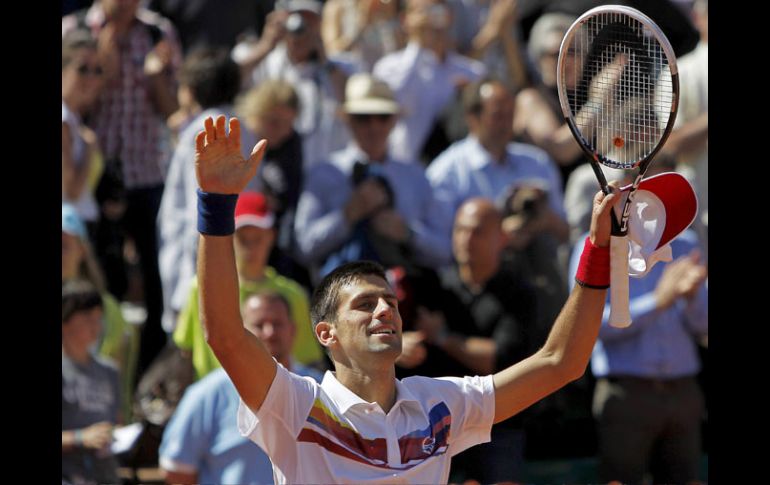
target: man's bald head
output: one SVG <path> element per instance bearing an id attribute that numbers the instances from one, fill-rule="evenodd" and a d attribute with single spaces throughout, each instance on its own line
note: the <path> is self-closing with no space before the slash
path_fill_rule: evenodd
<path id="1" fill-rule="evenodd" d="M 479 265 L 483 267 L 496 269 L 499 264 L 500 254 L 505 245 L 505 236 L 502 230 L 502 216 L 491 200 L 479 197 L 470 199 L 463 203 L 458 210 L 455 219 L 453 230 L 453 250 L 455 259 L 459 265 Z"/>

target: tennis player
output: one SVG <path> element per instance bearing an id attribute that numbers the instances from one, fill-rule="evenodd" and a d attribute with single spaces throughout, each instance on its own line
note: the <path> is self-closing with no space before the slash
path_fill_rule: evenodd
<path id="1" fill-rule="evenodd" d="M 489 440 L 492 425 L 515 414 L 584 374 L 599 330 L 609 279 L 610 212 L 618 197 L 616 188 L 608 197 L 600 192 L 595 196 L 590 236 L 586 239 L 575 286 L 542 348 L 530 357 L 494 375 L 435 378 L 417 376 L 396 380 L 394 362 L 401 352 L 402 324 L 396 297 L 378 263 L 352 262 L 333 271 L 316 288 L 310 306 L 315 335 L 332 360 L 336 371 L 326 373 L 321 384 L 292 373 L 276 362 L 258 339 L 243 329 L 238 301 L 238 282 L 233 251 L 234 209 L 237 196 L 255 173 L 266 149 L 265 139 L 258 143 L 247 161 L 240 154 L 240 124 L 232 117 L 227 133 L 225 116 L 216 119 L 207 118 L 196 140 L 196 169 L 199 186 L 199 247 L 198 270 L 200 281 L 201 317 L 209 344 L 242 397 L 237 416 L 239 431 L 263 448 L 272 460 L 275 483 L 447 483 L 452 456 L 472 446 Z"/>

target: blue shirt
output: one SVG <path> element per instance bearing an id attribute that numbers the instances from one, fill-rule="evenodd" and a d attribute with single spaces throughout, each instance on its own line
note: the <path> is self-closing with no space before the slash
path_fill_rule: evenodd
<path id="1" fill-rule="evenodd" d="M 329 161 L 312 167 L 306 178 L 305 186 L 299 200 L 295 220 L 295 235 L 302 258 L 308 263 L 315 264 L 322 263 L 327 256 L 351 237 L 353 228 L 345 219 L 343 210 L 352 195 L 353 187 L 351 179 L 355 162 L 367 162 L 367 156 L 354 144 L 350 144 L 345 149 L 332 154 Z M 422 166 L 418 163 L 408 163 L 388 158 L 378 166 L 378 171 L 389 183 L 394 193 L 394 207 L 397 213 L 402 216 L 412 233 L 411 245 L 416 261 L 435 268 L 451 261 L 451 242 L 446 236 L 448 230 L 446 210 L 435 198 Z"/>
<path id="2" fill-rule="evenodd" d="M 549 205 L 561 218 L 566 220 L 566 215 L 563 205 L 563 193 L 560 175 L 555 164 L 543 150 L 531 145 L 520 143 L 509 143 L 505 159 L 502 163 L 494 160 L 489 152 L 481 145 L 476 137 L 470 135 L 465 138 L 452 144 L 428 166 L 427 176 L 434 189 L 436 198 L 450 208 L 452 217 L 463 201 L 473 197 L 485 197 L 495 201 L 506 193 L 508 187 L 520 185 L 533 185 L 547 192 Z"/>
<path id="3" fill-rule="evenodd" d="M 186 473 L 197 473 L 199 484 L 273 484 L 272 464 L 264 451 L 239 434 L 236 418 L 240 395 L 224 370 L 219 368 L 188 388 L 165 430 L 159 450 L 161 468 Z M 292 370 L 299 375 L 310 376 L 320 382 L 322 375 L 316 370 L 293 363 Z"/>
<path id="4" fill-rule="evenodd" d="M 707 283 L 702 285 L 693 300 L 679 299 L 666 310 L 656 310 L 655 289 L 667 263 L 658 262 L 644 278 L 629 278 L 630 312 L 633 324 L 623 329 L 611 327 L 608 323 L 609 315 L 609 291 L 597 342 L 594 347 L 591 360 L 592 370 L 596 377 L 614 376 L 618 375 L 668 379 L 696 375 L 700 369 L 696 340 L 708 334 L 708 294 Z M 688 254 L 698 246 L 697 237 L 693 231 L 687 230 L 670 243 L 674 260 Z M 582 242 L 578 242 L 573 251 L 570 263 L 571 286 L 575 286 L 574 279 L 583 246 Z M 578 240 L 585 241 L 585 235 Z"/>

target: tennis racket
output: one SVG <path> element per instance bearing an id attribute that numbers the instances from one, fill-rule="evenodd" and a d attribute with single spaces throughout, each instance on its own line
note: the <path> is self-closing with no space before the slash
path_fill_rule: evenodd
<path id="1" fill-rule="evenodd" d="M 579 17 L 567 31 L 560 47 L 557 72 L 557 88 L 564 117 L 573 135 L 588 158 L 604 193 L 609 194 L 610 190 L 600 164 L 617 169 L 639 169 L 623 205 L 619 222 L 616 213 L 612 214 L 612 231 L 610 253 L 610 325 L 621 328 L 630 325 L 628 282 L 628 263 L 629 247 L 627 235 L 629 214 L 634 195 L 649 165 L 668 137 L 673 127 L 678 106 L 679 90 L 677 65 L 672 47 L 659 27 L 647 16 L 633 8 L 615 5 L 604 5 L 590 10 Z"/>

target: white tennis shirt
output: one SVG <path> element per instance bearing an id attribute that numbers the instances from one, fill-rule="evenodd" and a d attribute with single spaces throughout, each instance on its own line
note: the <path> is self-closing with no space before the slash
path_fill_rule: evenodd
<path id="1" fill-rule="evenodd" d="M 396 403 L 386 415 L 378 404 L 366 402 L 341 384 L 331 372 L 327 371 L 320 385 L 311 379 L 292 374 L 279 364 L 275 378 L 259 411 L 256 415 L 241 401 L 237 416 L 239 431 L 266 451 L 272 462 L 275 483 L 286 484 L 333 483 L 367 483 L 374 484 L 415 483 L 448 483 L 451 457 L 472 446 L 489 441 L 494 417 L 494 390 L 492 376 L 430 378 L 417 376 L 396 381 Z"/>

